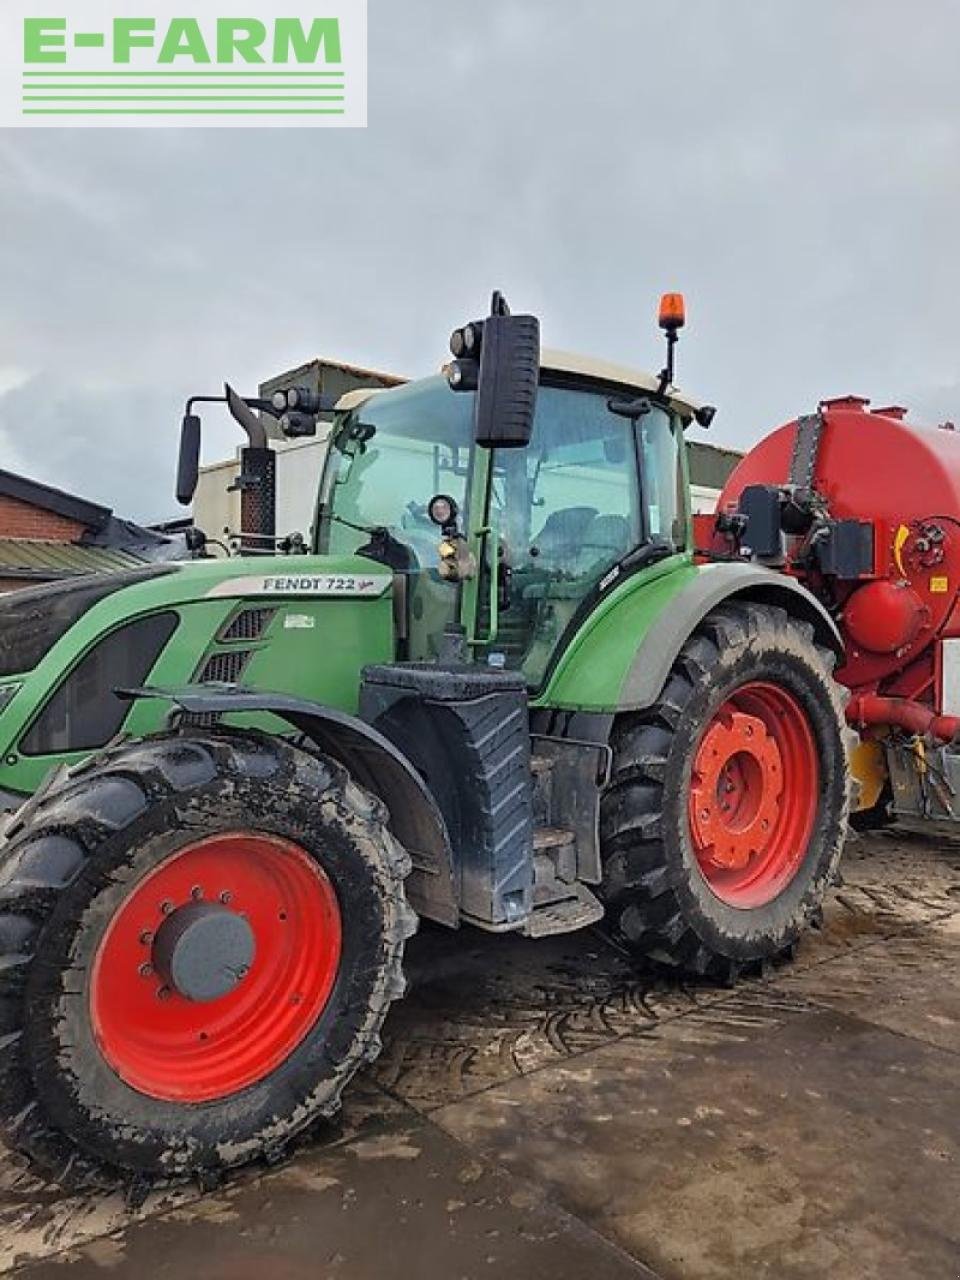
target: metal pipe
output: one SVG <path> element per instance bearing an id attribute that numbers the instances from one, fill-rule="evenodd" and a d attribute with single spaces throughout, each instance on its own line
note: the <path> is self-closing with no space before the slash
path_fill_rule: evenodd
<path id="1" fill-rule="evenodd" d="M 872 694 L 863 694 L 852 697 L 845 710 L 848 723 L 855 728 L 880 727 L 898 727 L 912 734 L 929 736 L 946 743 L 954 741 L 960 734 L 960 717 L 936 714 L 932 709 L 914 700 L 888 697 Z"/>

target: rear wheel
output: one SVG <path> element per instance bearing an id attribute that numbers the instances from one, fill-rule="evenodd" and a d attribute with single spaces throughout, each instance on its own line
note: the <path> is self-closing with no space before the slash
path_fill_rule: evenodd
<path id="1" fill-rule="evenodd" d="M 417 921 L 402 892 L 410 860 L 387 830 L 385 809 L 334 762 L 266 735 L 214 731 L 127 743 L 51 787 L 15 824 L 0 877 L 0 1112 L 7 1139 L 68 1185 L 110 1184 L 119 1179 L 211 1175 L 261 1156 L 273 1160 L 314 1119 L 334 1113 L 347 1080 L 380 1050 L 379 1031 L 391 1000 L 402 994 L 401 953 Z"/>
<path id="2" fill-rule="evenodd" d="M 772 958 L 790 948 L 808 922 L 817 918 L 842 850 L 848 804 L 844 719 L 839 688 L 832 678 L 833 655 L 815 646 L 813 629 L 776 607 L 731 602 L 712 612 L 683 648 L 658 702 L 649 711 L 622 718 L 614 732 L 614 774 L 601 806 L 605 896 L 613 931 L 633 949 L 657 962 L 728 980 L 745 965 Z"/>

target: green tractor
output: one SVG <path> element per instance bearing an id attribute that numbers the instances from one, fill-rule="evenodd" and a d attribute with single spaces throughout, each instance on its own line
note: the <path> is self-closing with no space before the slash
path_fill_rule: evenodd
<path id="1" fill-rule="evenodd" d="M 296 386 L 268 401 L 223 396 L 249 440 L 242 453 L 243 557 L 194 560 L 18 592 L 0 601 L 0 1120 L 7 1141 L 69 1187 L 193 1176 L 208 1184 L 244 1161 L 278 1159 L 298 1132 L 336 1111 L 350 1077 L 377 1056 L 386 1011 L 404 993 L 403 950 L 419 919 L 541 938 L 600 922 L 645 960 L 721 982 L 787 952 L 815 918 L 839 860 L 848 807 L 842 703 L 831 673 L 842 643 L 830 615 L 798 582 L 746 561 L 700 563 L 693 551 L 683 430 L 713 416 L 672 385 L 681 299 L 669 294 L 660 320 L 669 342 L 660 376 L 541 350 L 537 318 L 514 315 L 497 294 L 489 316 L 456 330 L 444 373 L 383 392 L 353 392 L 337 402 L 310 549 L 275 555 L 272 460 L 263 415 L 271 412 L 287 434 L 307 434 L 330 405 Z M 196 481 L 200 426 L 192 400 L 183 424 L 178 494 L 189 502 Z"/>

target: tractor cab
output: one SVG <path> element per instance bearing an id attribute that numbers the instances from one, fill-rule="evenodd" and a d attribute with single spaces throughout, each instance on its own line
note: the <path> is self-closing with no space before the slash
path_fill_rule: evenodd
<path id="1" fill-rule="evenodd" d="M 319 554 L 359 554 L 389 565 L 400 578 L 397 606 L 398 657 L 415 661 L 436 660 L 446 638 L 460 628 L 465 657 L 494 667 L 521 670 L 531 688 L 539 687 L 575 624 L 628 571 L 688 550 L 689 522 L 683 430 L 698 406 L 672 389 L 664 396 L 654 376 L 549 350 L 542 356 L 528 443 L 485 447 L 475 444 L 478 390 L 457 391 L 443 374 L 384 392 L 354 392 L 341 403 L 320 491 L 313 550 Z"/>

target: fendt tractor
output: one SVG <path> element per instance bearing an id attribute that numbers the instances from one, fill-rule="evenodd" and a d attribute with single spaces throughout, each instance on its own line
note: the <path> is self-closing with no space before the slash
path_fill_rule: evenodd
<path id="1" fill-rule="evenodd" d="M 205 1185 L 246 1160 L 280 1158 L 296 1133 L 337 1110 L 345 1084 L 377 1054 L 388 1005 L 404 994 L 403 951 L 419 920 L 541 937 L 600 922 L 647 961 L 720 981 L 789 953 L 834 878 L 849 813 L 842 692 L 832 673 L 843 643 L 827 606 L 794 577 L 735 555 L 704 564 L 694 557 L 683 431 L 714 416 L 674 386 L 674 348 L 684 315 L 679 294 L 663 299 L 667 365 L 659 376 L 541 349 L 538 319 L 511 313 L 498 293 L 488 317 L 457 329 L 442 373 L 384 392 L 354 391 L 337 402 L 310 548 L 303 554 L 253 554 L 275 549 L 273 460 L 263 422 L 271 413 L 287 435 L 309 434 L 331 406 L 311 390 L 292 386 L 267 400 L 227 393 L 189 401 L 182 431 L 177 496 L 189 503 L 196 482 L 201 428 L 197 403 L 222 399 L 247 436 L 240 476 L 245 556 L 206 560 L 198 531 L 195 560 L 19 592 L 0 602 L 0 784 L 7 813 L 0 870 L 0 1114 L 6 1139 L 67 1185 L 128 1185 L 193 1174 Z"/>
<path id="2" fill-rule="evenodd" d="M 850 692 L 846 719 L 861 737 L 850 758 L 858 786 L 854 827 L 881 827 L 897 817 L 941 821 L 960 821 L 960 440 L 950 422 L 938 430 L 910 424 L 902 406 L 870 407 L 867 399 L 849 396 L 822 402 L 816 412 L 786 424 L 763 439 L 740 463 L 721 493 L 716 521 L 698 518 L 700 543 L 722 558 L 748 556 L 803 581 L 836 619 L 844 640 L 845 657 L 835 676 Z"/>

